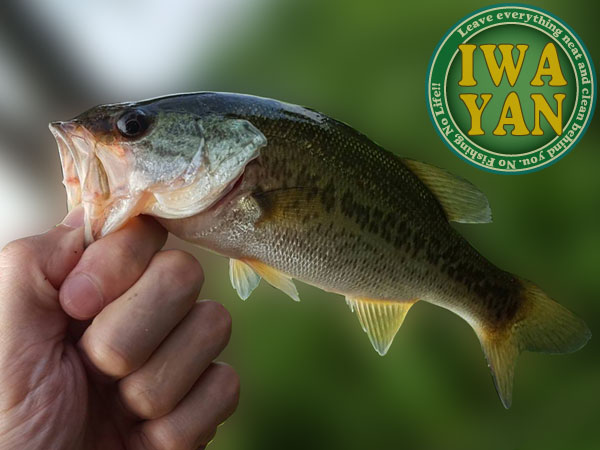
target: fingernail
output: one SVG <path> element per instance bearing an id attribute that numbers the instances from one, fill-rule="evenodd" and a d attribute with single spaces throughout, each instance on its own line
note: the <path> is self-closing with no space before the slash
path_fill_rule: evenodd
<path id="1" fill-rule="evenodd" d="M 61 298 L 63 307 L 68 314 L 80 319 L 87 319 L 93 317 L 101 311 L 102 307 L 102 298 L 99 290 L 95 283 L 86 275 L 81 272 L 67 278 L 63 284 L 61 290 Z"/>
<path id="2" fill-rule="evenodd" d="M 66 216 L 61 223 L 63 225 L 75 229 L 84 226 L 84 212 L 83 207 L 79 205 L 71 210 Z"/>

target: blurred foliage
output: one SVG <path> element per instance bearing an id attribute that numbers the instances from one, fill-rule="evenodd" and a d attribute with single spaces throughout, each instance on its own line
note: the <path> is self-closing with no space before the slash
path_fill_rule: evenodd
<path id="1" fill-rule="evenodd" d="M 596 338 L 577 354 L 556 357 L 525 353 L 517 366 L 513 409 L 505 411 L 496 396 L 478 341 L 467 324 L 449 312 L 421 302 L 413 308 L 385 359 L 375 353 L 341 297 L 301 284 L 299 305 L 263 283 L 246 303 L 239 300 L 227 283 L 226 260 L 197 251 L 207 270 L 206 295 L 222 300 L 234 315 L 234 333 L 227 358 L 239 370 L 242 380 L 242 400 L 237 414 L 224 427 L 212 447 L 219 450 L 290 449 L 582 449 L 600 448 L 600 440 L 595 426 L 600 413 L 600 372 L 599 345 Z M 600 287 L 599 178 L 600 154 L 596 148 L 600 130 L 597 117 L 576 149 L 559 163 L 533 174 L 514 176 L 488 174 L 461 161 L 448 150 L 435 133 L 426 111 L 425 82 L 429 60 L 439 39 L 458 19 L 488 3 L 471 1 L 441 2 L 384 2 L 303 0 L 261 3 L 244 28 L 233 30 L 227 43 L 208 61 L 197 61 L 204 73 L 210 64 L 210 76 L 195 87 L 199 90 L 217 90 L 250 93 L 310 106 L 353 125 L 392 152 L 440 165 L 474 182 L 488 195 L 494 212 L 494 224 L 458 227 L 476 248 L 501 267 L 539 283 L 552 296 L 586 319 L 593 332 L 600 329 Z M 554 13 L 574 28 L 597 61 L 600 50 L 597 29 L 598 5 L 592 2 L 539 1 L 531 3 Z"/>
<path id="2" fill-rule="evenodd" d="M 243 303 L 229 285 L 226 260 L 172 238 L 168 244 L 194 252 L 204 264 L 207 279 L 203 295 L 223 302 L 232 312 L 235 332 L 223 358 L 234 365 L 242 377 L 242 396 L 238 412 L 220 429 L 213 450 L 316 449 L 511 449 L 600 449 L 596 423 L 600 413 L 600 349 L 597 338 L 576 354 L 562 356 L 524 354 L 517 365 L 513 408 L 506 412 L 497 398 L 477 337 L 464 321 L 447 311 L 422 302 L 414 306 L 385 359 L 378 356 L 341 297 L 298 283 L 302 302 L 298 304 L 264 283 Z M 450 2 L 407 2 L 344 0 L 259 0 L 243 26 L 231 30 L 209 57 L 195 62 L 199 81 L 180 90 L 221 90 L 261 95 L 313 107 L 355 127 L 392 152 L 441 166 L 475 183 L 488 195 L 494 214 L 494 224 L 457 226 L 473 245 L 497 265 L 538 283 L 552 296 L 586 319 L 593 332 L 600 329 L 600 245 L 598 195 L 600 191 L 600 155 L 594 144 L 600 137 L 598 116 L 577 148 L 558 163 L 539 172 L 518 176 L 495 175 L 475 169 L 452 154 L 437 136 L 428 116 L 425 99 L 425 82 L 429 60 L 439 39 L 458 19 L 490 3 L 461 0 Z M 3 33 L 13 24 L 20 55 L 31 55 L 47 69 L 30 69 L 41 84 L 53 78 L 63 86 L 44 89 L 53 112 L 24 122 L 20 138 L 40 129 L 39 146 L 27 143 L 21 153 L 29 171 L 37 170 L 46 196 L 56 198 L 60 178 L 57 152 L 52 153 L 52 165 L 46 164 L 54 147 L 44 122 L 73 115 L 97 102 L 107 102 L 106 95 L 86 85 L 75 90 L 60 59 L 61 45 L 52 53 L 39 46 L 21 37 L 29 33 L 34 37 L 41 27 L 19 23 L 0 13 Z M 562 18 L 579 34 L 596 62 L 600 55 L 597 24 L 598 2 L 550 0 L 530 2 Z M 13 127 L 2 119 L 0 129 L 4 138 Z M 56 200 L 57 220 L 64 209 L 63 198 Z M 148 24 L 148 33 L 161 33 L 160 24 Z M 33 90 L 36 111 L 43 99 Z M 147 36 L 134 36 L 137 42 L 146 43 Z M 56 66 L 54 78 L 46 64 Z"/>

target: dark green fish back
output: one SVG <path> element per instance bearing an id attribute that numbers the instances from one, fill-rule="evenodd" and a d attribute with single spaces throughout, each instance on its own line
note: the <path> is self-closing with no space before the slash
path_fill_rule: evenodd
<path id="1" fill-rule="evenodd" d="M 471 314 L 479 315 L 495 323 L 503 322 L 513 317 L 519 303 L 521 286 L 513 276 L 496 268 L 475 251 L 449 224 L 438 201 L 425 185 L 397 157 L 347 125 L 312 110 L 271 100 L 242 95 L 205 93 L 189 97 L 186 107 L 201 114 L 211 113 L 246 119 L 264 133 L 268 142 L 257 162 L 249 168 L 256 200 L 265 214 L 286 204 L 288 216 L 279 216 L 278 220 L 264 220 L 251 232 L 238 236 L 240 242 L 227 242 L 228 247 L 239 246 L 246 257 L 257 258 L 294 277 L 333 291 L 394 300 L 420 298 Z M 221 218 L 230 226 L 231 220 L 244 221 L 249 219 L 238 214 L 234 220 L 231 216 Z M 182 107 L 181 99 L 174 98 L 177 109 Z M 281 246 L 269 246 L 268 242 L 280 242 Z M 303 255 L 302 262 L 297 257 L 298 251 Z"/>

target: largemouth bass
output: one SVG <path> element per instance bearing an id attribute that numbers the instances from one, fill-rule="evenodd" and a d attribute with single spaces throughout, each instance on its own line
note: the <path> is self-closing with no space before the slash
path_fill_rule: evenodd
<path id="1" fill-rule="evenodd" d="M 246 299 L 262 278 L 297 301 L 299 296 L 292 278 L 344 296 L 378 354 L 385 355 L 411 306 L 421 300 L 449 309 L 467 321 L 478 336 L 504 407 L 511 405 L 514 366 L 521 351 L 564 353 L 577 351 L 592 335 L 583 321 L 551 299 L 534 284 L 500 269 L 481 256 L 448 222 L 484 223 L 492 220 L 486 196 L 468 182 L 432 165 L 397 157 L 347 125 L 308 108 L 253 96 L 207 92 L 171 96 L 139 102 L 98 106 L 67 122 L 56 122 L 49 125 L 59 145 L 69 209 L 81 203 L 85 209 L 85 231 L 87 243 L 117 230 L 138 213 L 155 216 L 172 234 L 229 258 L 231 283 L 241 297 Z"/>

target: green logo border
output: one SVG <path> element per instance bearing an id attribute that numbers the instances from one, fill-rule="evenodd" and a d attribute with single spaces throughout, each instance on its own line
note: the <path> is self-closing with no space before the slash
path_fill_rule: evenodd
<path id="1" fill-rule="evenodd" d="M 596 74 L 588 50 L 573 29 L 558 17 L 540 8 L 524 4 L 508 3 L 488 6 L 477 10 L 462 18 L 451 27 L 438 43 L 430 60 L 426 85 L 426 94 L 427 110 L 438 135 L 450 149 L 462 159 L 479 168 L 493 173 L 510 174 L 520 174 L 534 172 L 555 163 L 571 151 L 586 132 L 594 113 L 596 104 Z M 458 46 L 454 45 L 448 49 L 447 44 L 451 37 L 463 26 L 490 12 L 509 8 L 516 12 L 530 12 L 545 15 L 563 28 L 564 35 L 558 40 L 552 36 L 551 32 L 542 26 L 534 24 L 533 28 L 546 34 L 567 54 L 575 72 L 577 83 L 577 97 L 574 103 L 574 109 L 563 129 L 563 134 L 541 147 L 521 154 L 503 155 L 491 150 L 484 149 L 471 141 L 455 124 L 448 106 L 445 87 L 449 66 L 458 51 Z M 575 112 L 580 105 L 583 97 L 581 86 L 581 75 L 569 49 L 562 39 L 566 35 L 581 49 L 584 56 L 583 60 L 590 78 L 590 88 L 592 92 L 586 96 L 588 103 L 586 115 L 576 131 L 572 129 L 576 119 Z M 523 23 L 508 18 L 507 21 L 486 23 L 478 30 L 469 34 L 469 38 L 491 27 L 506 24 L 518 25 Z M 437 83 L 438 87 L 443 93 L 438 97 L 442 99 L 441 105 L 436 99 L 436 108 L 442 108 L 444 112 L 434 115 L 433 83 Z M 458 133 L 471 148 L 471 155 L 466 155 L 453 140 Z M 562 149 L 555 152 L 548 152 L 559 142 L 566 141 Z M 450 56 L 444 59 L 444 66 L 440 62 L 440 53 L 451 51 Z M 515 165 L 515 169 L 502 168 L 501 166 Z"/>

